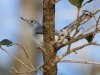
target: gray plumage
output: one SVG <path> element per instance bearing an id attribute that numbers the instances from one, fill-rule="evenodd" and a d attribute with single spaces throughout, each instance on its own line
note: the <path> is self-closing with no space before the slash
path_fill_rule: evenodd
<path id="1" fill-rule="evenodd" d="M 21 17 L 20 18 L 26 22 L 27 22 L 27 25 L 30 31 L 30 34 L 33 41 L 38 45 L 43 46 L 43 28 L 40 24 L 40 23 L 35 20 L 29 19 L 31 20 L 27 20 Z M 63 43 L 64 43 L 70 40 L 70 38 L 71 38 L 68 33 L 72 32 L 75 28 L 77 26 L 78 22 L 76 19 L 74 22 L 73 22 L 69 25 L 60 30 L 55 30 L 55 41 L 59 40 L 58 39 L 58 35 L 61 34 L 59 35 L 64 36 L 66 33 L 68 36 L 65 38 L 67 39 L 64 39 Z M 84 23 L 90 19 L 92 17 L 89 15 L 85 14 L 80 16 L 81 18 L 80 25 Z M 85 20 L 86 20 L 86 21 L 85 22 Z M 62 37 L 61 36 L 61 38 L 62 38 Z"/>

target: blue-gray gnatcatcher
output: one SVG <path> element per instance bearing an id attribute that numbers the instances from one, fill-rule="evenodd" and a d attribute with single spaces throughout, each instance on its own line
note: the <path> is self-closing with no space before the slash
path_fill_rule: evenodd
<path id="1" fill-rule="evenodd" d="M 32 39 L 37 45 L 42 46 L 43 46 L 43 29 L 39 22 L 38 22 L 35 20 L 29 19 L 31 20 L 27 20 L 21 17 L 20 18 L 26 22 L 27 22 L 28 27 L 30 31 L 30 34 Z M 55 31 L 55 39 L 57 42 L 58 36 L 61 32 L 61 36 L 64 36 L 66 34 L 60 31 L 56 30 Z M 68 41 L 69 40 L 71 39 L 69 38 L 71 37 L 67 36 L 63 43 Z"/>
<path id="2" fill-rule="evenodd" d="M 43 28 L 41 24 L 40 26 L 40 23 L 35 20 L 29 19 L 31 20 L 27 20 L 21 17 L 20 18 L 26 22 L 27 22 L 28 28 L 29 28 L 32 40 L 38 45 L 41 46 L 43 46 Z M 74 30 L 78 23 L 78 21 L 76 20 L 69 25 L 60 30 L 61 31 L 55 30 L 55 41 L 57 41 L 60 33 L 61 37 L 60 37 L 61 39 L 64 35 L 68 35 L 66 38 L 67 39 L 64 39 L 62 43 L 64 43 L 70 40 L 71 38 L 69 35 L 69 33 L 70 33 Z M 82 17 L 82 19 L 80 23 L 81 24 L 85 23 L 85 21 L 89 20 L 91 17 L 89 15 L 85 14 L 79 17 Z"/>

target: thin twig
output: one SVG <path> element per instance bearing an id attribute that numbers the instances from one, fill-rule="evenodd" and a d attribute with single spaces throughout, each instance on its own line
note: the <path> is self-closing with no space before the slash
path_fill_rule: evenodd
<path id="1" fill-rule="evenodd" d="M 98 20 L 96 22 L 96 26 L 95 30 L 97 30 L 99 24 L 100 16 L 99 14 Z"/>
<path id="2" fill-rule="evenodd" d="M 28 58 L 30 57 L 28 55 L 25 48 L 19 44 L 15 43 L 11 44 L 13 45 L 17 45 L 23 49 L 27 59 Z"/>
<path id="3" fill-rule="evenodd" d="M 29 74 L 36 71 L 44 66 L 42 65 L 43 66 L 39 66 L 34 70 L 29 71 L 25 72 L 17 72 L 17 74 Z M 16 73 L 11 71 L 11 72 L 16 74 Z"/>
<path id="4" fill-rule="evenodd" d="M 16 43 L 12 45 L 17 45 L 23 49 L 27 59 L 28 59 L 29 62 L 32 68 L 34 68 L 34 67 L 30 60 L 27 52 L 28 48 L 27 49 L 27 50 L 22 46 L 19 44 Z"/>
<path id="5" fill-rule="evenodd" d="M 72 50 L 71 49 L 69 53 L 67 52 L 66 52 L 60 56 L 57 57 L 60 59 L 61 59 L 67 55 L 73 52 L 76 52 L 78 50 L 90 45 L 95 45 L 100 46 L 100 44 L 98 44 L 95 42 L 91 42 L 86 44 L 85 44 L 81 46 L 74 48 Z"/>
<path id="6" fill-rule="evenodd" d="M 68 45 L 67 53 L 70 53 L 70 49 L 71 45 L 72 44 Z"/>
<path id="7" fill-rule="evenodd" d="M 46 54 L 46 52 L 45 48 L 38 46 L 36 46 L 36 48 L 41 50 L 45 53 L 43 54 Z"/>
<path id="8" fill-rule="evenodd" d="M 32 68 L 35 70 L 35 68 L 30 60 L 30 59 L 27 52 L 28 49 L 27 47 L 27 50 L 25 50 L 27 54 L 28 57 L 27 58 Z M 38 71 L 36 71 L 36 74 L 39 75 Z"/>
<path id="9" fill-rule="evenodd" d="M 100 12 L 100 8 L 93 13 L 96 14 L 99 12 Z"/>
<path id="10" fill-rule="evenodd" d="M 93 25 L 91 26 L 87 29 L 85 30 L 80 34 L 78 35 L 83 35 L 83 34 L 91 29 L 97 25 Z"/>
<path id="11" fill-rule="evenodd" d="M 12 45 L 17 45 L 23 49 L 27 59 L 28 59 L 29 62 L 32 68 L 35 70 L 35 68 L 30 60 L 29 56 L 27 51 L 28 49 L 28 48 L 27 46 L 27 50 L 25 48 L 19 44 L 16 43 Z M 37 75 L 39 75 L 37 71 L 36 70 Z"/>
<path id="12" fill-rule="evenodd" d="M 86 61 L 74 60 L 59 60 L 59 62 L 63 62 L 74 63 L 87 64 L 91 64 L 100 65 L 100 63 L 98 62 L 90 62 Z"/>
<path id="13" fill-rule="evenodd" d="M 72 36 L 72 40 L 79 31 L 78 28 L 80 26 L 80 22 L 82 17 L 79 17 L 80 9 L 78 9 L 77 19 L 78 23 L 75 29 L 74 35 Z M 84 13 L 83 12 L 83 14 L 84 14 Z"/>
<path id="14" fill-rule="evenodd" d="M 92 11 L 92 13 L 94 13 L 95 5 Z"/>
<path id="15" fill-rule="evenodd" d="M 100 28 L 98 28 L 97 31 L 93 31 L 83 35 L 78 36 L 72 39 L 64 44 L 62 45 L 64 46 L 68 45 L 77 41 L 87 37 L 89 36 L 100 32 Z"/>
<path id="16" fill-rule="evenodd" d="M 11 68 L 15 71 L 14 72 L 10 71 L 10 72 L 18 74 L 17 73 L 18 71 L 11 65 L 10 64 Z"/>
<path id="17" fill-rule="evenodd" d="M 80 25 L 85 23 L 92 18 L 92 16 L 88 15 L 87 16 L 85 15 L 86 10 L 84 10 L 83 15 L 80 16 L 80 18 L 82 18 L 80 23 Z M 73 25 L 74 23 L 73 22 L 71 26 L 73 26 L 72 28 L 70 28 L 70 34 L 76 28 L 77 25 Z M 100 12 L 100 8 L 93 13 L 95 16 L 98 12 Z M 89 12 L 89 11 L 88 11 Z M 83 17 L 83 18 L 82 17 Z M 74 35 L 75 36 L 75 35 Z"/>
<path id="18" fill-rule="evenodd" d="M 30 70 L 32 70 L 32 69 L 19 59 L 11 54 L 11 53 L 4 49 L 5 48 L 0 47 L 1 49 L 11 56 L 18 61 L 24 66 Z"/>

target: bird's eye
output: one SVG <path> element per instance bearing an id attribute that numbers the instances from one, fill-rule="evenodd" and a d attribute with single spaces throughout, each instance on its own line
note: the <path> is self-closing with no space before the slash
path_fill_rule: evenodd
<path id="1" fill-rule="evenodd" d="M 33 21 L 30 22 L 33 23 Z"/>

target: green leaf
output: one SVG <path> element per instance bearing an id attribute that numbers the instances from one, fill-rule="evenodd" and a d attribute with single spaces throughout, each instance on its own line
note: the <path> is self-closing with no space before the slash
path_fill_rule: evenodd
<path id="1" fill-rule="evenodd" d="M 70 3 L 78 8 L 81 8 L 82 6 L 82 4 L 84 0 L 68 0 Z"/>
<path id="2" fill-rule="evenodd" d="M 11 40 L 5 39 L 1 41 L 0 44 L 1 45 L 10 45 L 14 42 L 9 41 Z"/>
<path id="3" fill-rule="evenodd" d="M 88 3 L 92 2 L 94 0 L 89 0 L 83 4 L 83 6 Z"/>
<path id="4" fill-rule="evenodd" d="M 91 35 L 85 38 L 88 42 L 91 42 L 93 40 L 94 36 L 95 35 Z"/>

